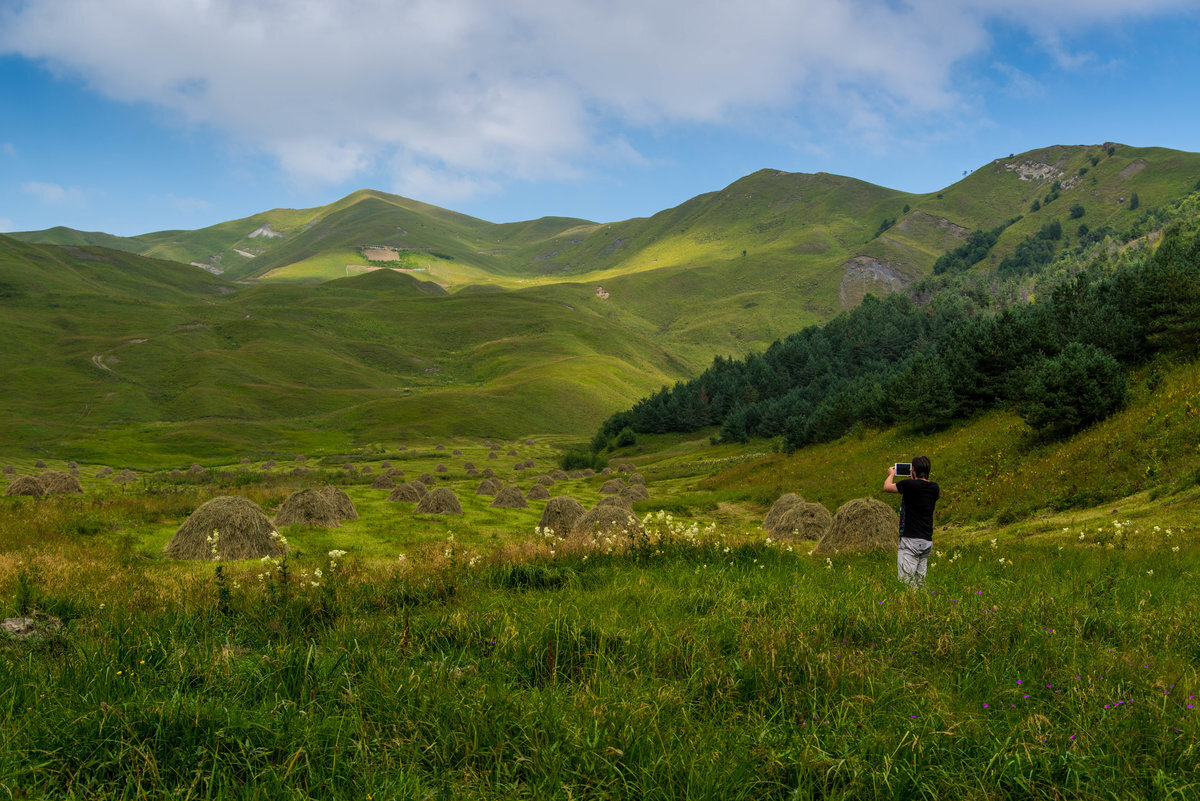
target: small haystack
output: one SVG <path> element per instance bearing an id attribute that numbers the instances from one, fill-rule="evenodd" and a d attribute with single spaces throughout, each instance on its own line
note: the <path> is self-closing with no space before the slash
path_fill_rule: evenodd
<path id="1" fill-rule="evenodd" d="M 603 506 L 612 505 L 632 510 L 632 500 L 628 498 L 623 493 L 618 495 L 611 495 L 603 497 L 597 504 L 597 506 Z"/>
<path id="2" fill-rule="evenodd" d="M 172 469 L 167 474 L 167 478 L 172 481 L 179 482 L 187 480 L 187 475 L 183 470 L 177 469 Z"/>
<path id="3" fill-rule="evenodd" d="M 557 481 L 565 481 L 570 479 L 569 475 L 563 469 L 555 469 L 550 472 L 550 477 Z"/>
<path id="4" fill-rule="evenodd" d="M 7 465 L 3 468 L 3 472 L 10 475 L 15 474 L 16 470 L 13 465 Z"/>
<path id="5" fill-rule="evenodd" d="M 436 478 L 432 474 L 428 473 L 423 473 L 417 480 L 428 487 L 436 483 Z"/>
<path id="6" fill-rule="evenodd" d="M 488 467 L 483 470 L 481 474 L 483 477 L 490 478 L 496 476 L 495 472 L 492 468 Z"/>
<path id="7" fill-rule="evenodd" d="M 446 449 L 445 445 L 444 444 L 440 444 L 436 446 L 435 450 L 438 451 L 445 451 Z"/>
<path id="8" fill-rule="evenodd" d="M 602 494 L 618 494 L 626 487 L 625 483 L 619 479 L 612 479 L 603 483 L 599 491 Z"/>
<path id="9" fill-rule="evenodd" d="M 605 476 L 612 475 L 613 471 L 614 470 L 610 467 L 605 466 L 601 471 L 601 475 Z"/>
<path id="10" fill-rule="evenodd" d="M 516 471 L 522 471 L 526 470 L 524 462 L 519 462 L 514 464 L 513 469 Z"/>
<path id="11" fill-rule="evenodd" d="M 526 439 L 528 440 L 525 440 L 525 445 L 530 446 L 532 446 L 536 443 L 532 440 L 530 439 Z"/>
<path id="12" fill-rule="evenodd" d="M 646 481 L 645 477 L 641 473 L 633 472 L 628 478 L 628 482 L 631 484 L 636 484 L 645 485 Z"/>
<path id="13" fill-rule="evenodd" d="M 35 462 L 34 467 L 38 469 L 44 469 L 48 466 L 43 460 L 39 459 Z"/>
<path id="14" fill-rule="evenodd" d="M 814 549 L 815 553 L 826 554 L 897 548 L 899 516 L 890 505 L 874 498 L 861 498 L 849 501 L 839 508 L 828 530 Z"/>
<path id="15" fill-rule="evenodd" d="M 580 479 L 584 477 L 581 470 L 575 470 L 567 472 L 570 479 Z"/>
<path id="16" fill-rule="evenodd" d="M 78 463 L 72 460 L 67 463 L 68 470 L 74 470 L 79 469 Z"/>
<path id="17" fill-rule="evenodd" d="M 323 493 L 316 489 L 309 488 L 294 492 L 281 504 L 274 521 L 277 526 L 296 525 L 311 527 L 340 527 L 339 517 L 333 506 Z"/>
<path id="18" fill-rule="evenodd" d="M 205 503 L 195 510 L 177 531 L 165 549 L 168 558 L 190 560 L 212 560 L 212 536 L 214 531 L 218 532 L 218 552 L 222 560 L 255 559 L 266 556 L 283 557 L 287 550 L 278 539 L 271 537 L 276 531 L 269 518 L 257 504 L 245 498 L 233 496 L 219 496 Z"/>
<path id="19" fill-rule="evenodd" d="M 251 460 L 247 457 L 242 457 L 239 463 L 243 465 L 247 465 L 251 463 Z"/>
<path id="20" fill-rule="evenodd" d="M 405 474 L 403 470 L 398 468 L 393 467 L 388 469 L 386 475 L 395 478 L 399 477 L 403 477 Z"/>
<path id="21" fill-rule="evenodd" d="M 823 505 L 816 503 L 801 503 L 791 507 L 776 520 L 775 527 L 768 532 L 777 539 L 793 539 L 820 540 L 829 529 L 832 522 L 832 515 Z"/>
<path id="22" fill-rule="evenodd" d="M 536 484 L 527 492 L 525 497 L 529 500 L 546 500 L 552 498 L 547 488 L 541 484 Z"/>
<path id="23" fill-rule="evenodd" d="M 271 469 L 275 468 L 277 463 L 273 458 L 263 463 L 262 467 L 265 469 Z"/>
<path id="24" fill-rule="evenodd" d="M 363 474 L 371 474 L 374 472 L 373 468 L 369 465 L 364 465 L 360 472 Z"/>
<path id="25" fill-rule="evenodd" d="M 381 469 L 389 469 L 393 467 L 393 464 L 387 460 L 383 460 L 380 465 Z"/>
<path id="26" fill-rule="evenodd" d="M 587 468 L 583 470 L 582 469 L 581 474 L 583 478 L 590 478 L 596 476 L 596 471 L 591 468 Z"/>
<path id="27" fill-rule="evenodd" d="M 438 464 L 435 468 L 435 473 L 444 473 L 448 472 L 448 468 L 443 464 Z"/>
<path id="28" fill-rule="evenodd" d="M 506 455 L 511 456 L 519 456 L 518 451 L 514 449 L 509 449 L 511 450 L 508 450 Z"/>
<path id="29" fill-rule="evenodd" d="M 804 503 L 803 498 L 797 493 L 785 493 L 778 498 L 766 515 L 761 526 L 769 532 L 774 533 L 782 516 L 794 507 Z"/>
<path id="30" fill-rule="evenodd" d="M 617 468 L 619 472 L 634 472 L 634 466 L 630 463 L 622 463 Z"/>
<path id="31" fill-rule="evenodd" d="M 486 478 L 477 487 L 476 495 L 496 495 L 503 487 L 502 482 L 495 478 Z"/>
<path id="32" fill-rule="evenodd" d="M 47 471 L 37 477 L 42 484 L 46 495 L 59 494 L 68 494 L 79 495 L 83 494 L 83 489 L 78 479 L 69 473 L 57 471 Z"/>
<path id="33" fill-rule="evenodd" d="M 305 455 L 298 455 L 294 458 L 297 463 L 301 463 L 307 461 L 308 457 Z"/>
<path id="34" fill-rule="evenodd" d="M 526 469 L 530 469 L 535 467 L 535 461 L 532 459 L 527 459 L 524 463 Z"/>
<path id="35" fill-rule="evenodd" d="M 104 465 L 96 474 L 96 478 L 101 478 L 106 477 L 113 474 L 114 470 L 110 467 Z"/>
<path id="36" fill-rule="evenodd" d="M 572 530 L 576 521 L 585 514 L 585 509 L 578 501 L 568 496 L 558 496 L 552 498 L 547 502 L 539 521 L 538 526 L 544 530 L 550 530 L 564 536 Z"/>
<path id="37" fill-rule="evenodd" d="M 113 477 L 112 482 L 124 485 L 134 483 L 138 480 L 137 474 L 128 468 L 125 468 Z"/>
<path id="38" fill-rule="evenodd" d="M 424 485 L 417 482 L 411 482 L 398 485 L 387 495 L 387 500 L 393 502 L 409 502 L 414 503 L 419 502 L 426 489 Z"/>
<path id="39" fill-rule="evenodd" d="M 445 487 L 439 487 L 429 491 L 418 503 L 414 513 L 426 514 L 462 515 L 463 511 L 459 500 L 453 491 Z"/>
<path id="40" fill-rule="evenodd" d="M 576 521 L 573 531 L 578 534 L 592 536 L 614 534 L 633 534 L 641 531 L 642 527 L 639 519 L 630 511 L 620 506 L 612 505 L 599 505 L 586 513 Z"/>
<path id="41" fill-rule="evenodd" d="M 476 469 L 475 464 L 471 461 L 466 461 L 464 464 L 464 470 L 472 470 Z"/>
<path id="42" fill-rule="evenodd" d="M 492 451 L 488 453 L 487 458 L 490 459 L 498 459 L 498 455 L 496 451 Z"/>
<path id="43" fill-rule="evenodd" d="M 535 481 L 539 484 L 547 487 L 552 486 L 556 483 L 552 477 L 548 475 L 541 475 L 536 477 Z"/>
<path id="44" fill-rule="evenodd" d="M 479 471 L 473 468 L 470 468 L 465 471 L 465 475 L 472 478 L 481 476 L 481 473 Z"/>
<path id="45" fill-rule="evenodd" d="M 502 488 L 496 493 L 496 497 L 489 506 L 491 508 L 528 508 L 528 504 L 525 498 L 517 487 L 509 485 Z"/>
<path id="46" fill-rule="evenodd" d="M 342 469 L 347 472 L 355 472 L 356 468 L 352 463 L 347 462 L 342 465 Z"/>
<path id="47" fill-rule="evenodd" d="M 638 484 L 631 484 L 620 491 L 619 496 L 626 499 L 631 502 L 644 501 L 649 500 L 650 496 L 644 485 Z"/>
<path id="48" fill-rule="evenodd" d="M 208 471 L 200 465 L 193 463 L 186 472 L 188 478 L 197 481 L 203 481 L 207 479 L 208 475 Z"/>
<path id="49" fill-rule="evenodd" d="M 452 450 L 451 455 L 456 456 L 461 456 L 462 454 L 462 450 L 457 448 L 456 448 Z"/>
<path id="50" fill-rule="evenodd" d="M 34 477 L 28 476 L 17 476 L 8 486 L 5 491 L 5 496 L 20 496 L 41 497 L 46 493 L 41 481 Z"/>
<path id="51" fill-rule="evenodd" d="M 372 489 L 392 489 L 397 485 L 393 478 L 386 474 L 381 474 L 375 478 L 371 485 Z"/>
<path id="52" fill-rule="evenodd" d="M 319 488 L 319 491 L 331 505 L 340 520 L 355 520 L 359 519 L 356 508 L 347 493 L 339 488 L 328 484 Z"/>

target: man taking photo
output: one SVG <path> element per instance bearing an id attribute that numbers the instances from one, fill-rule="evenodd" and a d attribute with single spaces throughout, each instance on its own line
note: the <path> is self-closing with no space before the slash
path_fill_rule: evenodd
<path id="1" fill-rule="evenodd" d="M 933 523 L 933 512 L 940 493 L 939 485 L 929 480 L 931 465 L 930 459 L 924 455 L 913 458 L 911 465 L 912 478 L 906 478 L 896 481 L 896 466 L 890 467 L 883 487 L 884 491 L 902 494 L 897 562 L 899 580 L 915 587 L 924 583 L 928 557 L 932 549 Z"/>

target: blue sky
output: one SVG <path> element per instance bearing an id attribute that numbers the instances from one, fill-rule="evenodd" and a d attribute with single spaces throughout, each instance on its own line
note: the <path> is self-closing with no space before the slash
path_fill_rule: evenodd
<path id="1" fill-rule="evenodd" d="M 1053 144 L 1121 143 L 1200 151 L 1200 3 L 1190 0 L 694 0 L 185 0 L 0 0 L 0 232 L 60 225 L 127 235 L 171 228 L 196 228 L 275 207 L 318 207 L 363 186 L 390 191 L 498 222 L 557 215 L 611 221 L 653 214 L 761 168 L 837 173 L 912 192 L 935 191 L 997 157 Z"/>

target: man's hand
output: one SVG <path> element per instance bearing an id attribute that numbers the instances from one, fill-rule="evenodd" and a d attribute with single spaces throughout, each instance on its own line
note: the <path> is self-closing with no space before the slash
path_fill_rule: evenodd
<path id="1" fill-rule="evenodd" d="M 888 468 L 888 474 L 883 486 L 884 491 L 888 492 L 897 493 L 899 492 L 898 488 L 894 482 L 894 479 L 896 470 L 895 465 Z"/>

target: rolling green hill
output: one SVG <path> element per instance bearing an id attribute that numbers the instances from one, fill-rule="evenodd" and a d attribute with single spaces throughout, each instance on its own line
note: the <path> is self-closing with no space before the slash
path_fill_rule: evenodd
<path id="1" fill-rule="evenodd" d="M 867 293 L 886 294 L 928 274 L 937 258 L 973 232 L 1020 218 L 999 235 L 988 264 L 1014 253 L 1022 241 L 1056 220 L 1070 241 L 1081 222 L 1093 229 L 1129 228 L 1135 194 L 1143 211 L 1192 192 L 1200 175 L 1200 154 L 1118 145 L 1055 146 L 993 161 L 940 192 L 917 196 L 839 176 L 763 170 L 651 217 L 604 224 L 559 217 L 498 225 L 389 194 L 364 190 L 315 210 L 278 209 L 194 231 L 166 231 L 125 238 L 59 228 L 0 238 L 0 330 L 9 344 L 0 396 L 8 415 L 0 429 L 9 441 L 39 448 L 55 442 L 102 449 L 133 443 L 149 452 L 235 450 L 288 437 L 343 443 L 402 434 L 512 436 L 533 432 L 586 433 L 613 411 L 661 385 L 696 373 L 716 355 L 740 355 L 857 305 Z"/>

